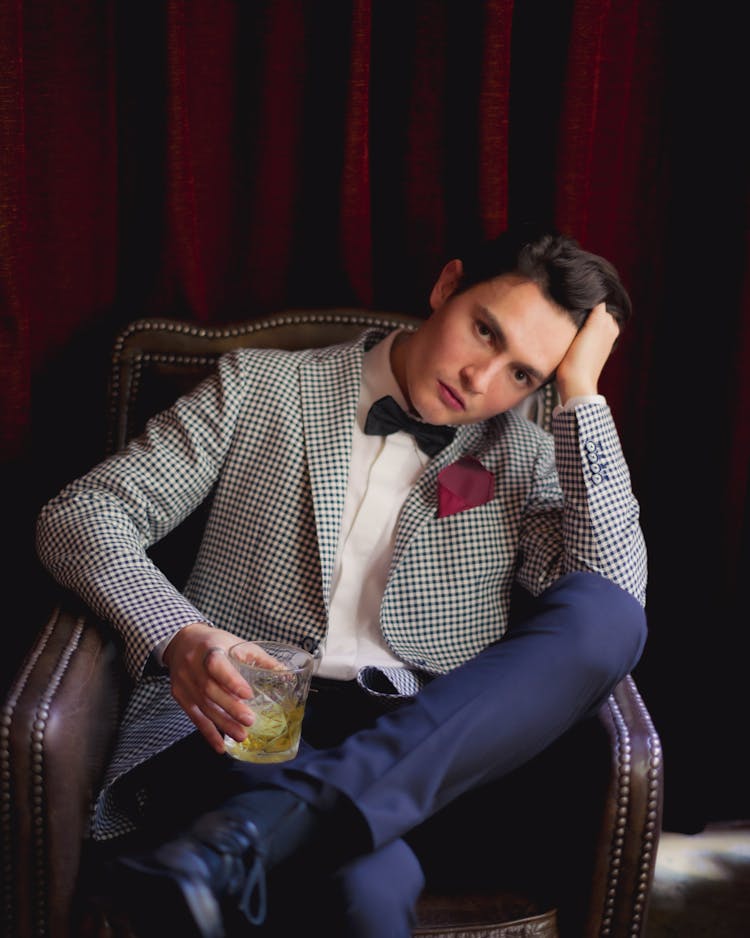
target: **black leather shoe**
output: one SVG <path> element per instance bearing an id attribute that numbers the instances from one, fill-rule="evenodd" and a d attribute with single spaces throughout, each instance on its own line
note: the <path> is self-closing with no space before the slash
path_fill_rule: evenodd
<path id="1" fill-rule="evenodd" d="M 269 788 L 249 791 L 233 796 L 218 809 L 200 817 L 186 834 L 146 854 L 123 856 L 116 860 L 109 880 L 114 916 L 124 920 L 138 938 L 163 938 L 167 935 L 177 935 L 181 938 L 224 938 L 224 913 L 236 922 L 238 911 L 252 925 L 262 925 L 266 914 L 266 872 L 310 842 L 321 829 L 321 816 L 295 795 L 282 789 Z"/>
<path id="2" fill-rule="evenodd" d="M 137 938 L 162 938 L 166 935 L 178 935 L 182 938 L 224 938 L 223 909 L 232 907 L 241 911 L 252 925 L 260 924 L 265 920 L 266 906 L 265 873 L 260 838 L 255 824 L 235 811 L 220 809 L 203 816 L 185 836 L 169 842 L 147 854 L 120 857 L 114 863 L 112 874 L 112 896 L 116 918 L 125 919 Z"/>

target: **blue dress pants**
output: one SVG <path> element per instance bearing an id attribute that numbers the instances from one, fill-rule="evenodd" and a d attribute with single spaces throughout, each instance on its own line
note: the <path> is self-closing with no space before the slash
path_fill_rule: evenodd
<path id="1" fill-rule="evenodd" d="M 273 769 L 265 780 L 294 792 L 313 805 L 325 808 L 343 795 L 365 821 L 370 847 L 351 862 L 339 868 L 332 881 L 342 920 L 335 934 L 355 938 L 407 938 L 411 935 L 416 901 L 424 883 L 419 862 L 403 837 L 459 796 L 510 773 L 542 751 L 580 720 L 595 713 L 616 685 L 638 663 L 646 638 L 645 611 L 633 597 L 597 574 L 575 573 L 564 576 L 515 618 L 506 636 L 460 667 L 428 684 L 412 701 L 379 717 L 374 724 L 347 737 L 340 745 L 320 750 L 305 748 L 293 763 Z"/>
<path id="2" fill-rule="evenodd" d="M 363 693 L 362 714 L 354 714 L 354 726 L 345 726 L 348 707 L 330 709 L 323 722 L 344 721 L 316 740 L 303 723 L 303 735 L 310 736 L 318 749 L 304 741 L 295 760 L 280 766 L 258 766 L 215 755 L 197 736 L 189 745 L 204 752 L 209 783 L 189 785 L 185 810 L 208 810 L 215 804 L 196 805 L 195 796 L 200 791 L 216 796 L 271 785 L 290 791 L 325 813 L 345 804 L 360 839 L 356 849 L 341 851 L 350 859 L 312 888 L 310 903 L 302 902 L 302 921 L 310 926 L 318 910 L 328 934 L 345 938 L 408 938 L 412 932 L 416 902 L 425 882 L 419 860 L 404 838 L 455 799 L 506 775 L 535 757 L 580 720 L 595 713 L 619 681 L 638 663 L 647 635 L 644 608 L 630 595 L 595 573 L 570 573 L 536 598 L 527 597 L 525 609 L 514 606 L 507 635 L 455 670 L 432 680 L 416 697 L 386 713 L 371 711 Z M 178 810 L 178 790 L 184 787 L 186 765 L 195 779 L 196 763 L 194 751 L 182 766 L 174 759 L 172 768 L 182 784 L 170 783 L 168 753 L 152 761 L 151 775 L 167 800 L 155 798 L 152 818 Z M 282 893 L 299 892 L 283 872 Z M 310 863 L 296 868 L 302 877 L 309 875 Z M 275 933 L 271 922 L 270 934 L 290 933 L 283 923 Z M 319 708 L 311 701 L 311 717 Z M 217 783 L 211 772 L 224 777 Z"/>

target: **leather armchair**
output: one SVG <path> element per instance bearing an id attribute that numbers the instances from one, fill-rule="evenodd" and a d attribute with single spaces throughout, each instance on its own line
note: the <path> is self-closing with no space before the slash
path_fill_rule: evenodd
<path id="1" fill-rule="evenodd" d="M 631 676 L 620 683 L 595 717 L 575 727 L 541 755 L 509 777 L 449 807 L 445 823 L 476 830 L 476 844 L 471 856 L 458 856 L 447 879 L 445 869 L 427 870 L 428 886 L 420 901 L 417 935 L 471 938 L 595 938 L 637 938 L 644 933 L 662 816 L 663 772 L 660 740 Z M 17 938 L 121 935 L 115 925 L 92 915 L 79 881 L 79 867 L 89 808 L 107 763 L 128 685 L 114 632 L 67 593 L 45 623 L 11 686 L 4 704 L 0 734 L 1 833 L 3 853 L 3 918 L 5 934 Z M 171 320 L 136 320 L 118 337 L 113 351 L 109 397 L 109 450 L 114 451 L 141 429 L 147 418 L 204 377 L 222 352 L 241 345 L 301 348 L 347 340 L 372 324 L 413 326 L 419 321 L 404 315 L 351 310 L 288 312 L 232 326 L 210 327 Z M 199 511 L 156 547 L 153 556 L 174 582 L 184 580 L 202 523 Z M 530 401 L 527 416 L 547 425 L 554 401 L 549 387 Z M 444 839 L 436 852 L 444 856 L 451 842 Z"/>

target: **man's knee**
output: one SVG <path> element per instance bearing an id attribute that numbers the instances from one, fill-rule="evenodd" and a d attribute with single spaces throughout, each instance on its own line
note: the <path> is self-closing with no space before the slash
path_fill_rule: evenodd
<path id="1" fill-rule="evenodd" d="M 565 622 L 566 640 L 580 662 L 593 672 L 616 679 L 622 678 L 634 668 L 640 658 L 647 636 L 647 622 L 644 609 L 632 595 L 597 573 L 575 572 L 562 577 L 538 598 L 542 602 L 563 610 Z"/>

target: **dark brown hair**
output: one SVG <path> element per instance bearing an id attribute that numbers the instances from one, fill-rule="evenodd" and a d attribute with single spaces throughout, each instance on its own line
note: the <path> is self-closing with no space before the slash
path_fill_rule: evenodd
<path id="1" fill-rule="evenodd" d="M 549 230 L 532 229 L 528 225 L 508 229 L 496 238 L 460 255 L 463 265 L 463 273 L 456 292 L 460 293 L 479 283 L 484 282 L 505 274 L 514 273 L 535 283 L 547 299 L 565 311 L 580 330 L 594 306 L 603 301 L 622 329 L 632 314 L 631 300 L 613 264 L 604 258 L 584 250 L 574 238 Z"/>

